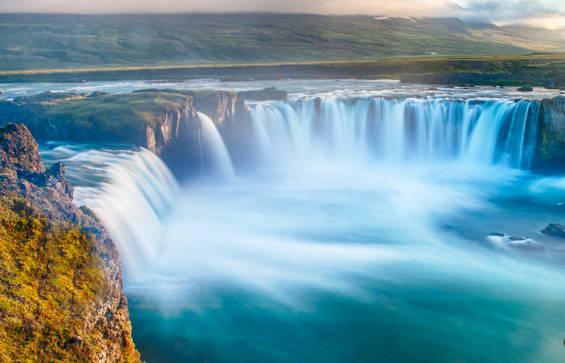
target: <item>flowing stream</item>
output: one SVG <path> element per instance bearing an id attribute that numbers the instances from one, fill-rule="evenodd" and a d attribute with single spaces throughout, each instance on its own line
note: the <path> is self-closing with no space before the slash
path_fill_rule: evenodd
<path id="1" fill-rule="evenodd" d="M 539 101 L 501 97 L 477 98 L 449 97 L 397 98 L 354 95 L 321 94 L 293 96 L 290 101 L 250 103 L 251 119 L 245 153 L 204 114 L 200 114 L 201 161 L 210 164 L 210 171 L 179 185 L 160 159 L 147 151 L 118 146 L 45 145 L 42 152 L 46 161 L 65 160 L 72 179 L 78 184 L 76 200 L 93 208 L 117 243 L 122 258 L 136 344 L 145 360 L 152 362 L 556 362 L 565 360 L 565 270 L 565 244 L 538 232 L 550 222 L 564 222 L 565 176 L 542 177 L 529 172 L 537 140 Z"/>

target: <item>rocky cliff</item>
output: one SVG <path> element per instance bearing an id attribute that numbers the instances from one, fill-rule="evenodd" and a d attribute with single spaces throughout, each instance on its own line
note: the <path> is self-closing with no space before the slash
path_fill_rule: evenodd
<path id="1" fill-rule="evenodd" d="M 46 170 L 39 156 L 37 143 L 24 125 L 9 125 L 0 129 L 0 361 L 27 361 L 136 362 L 140 360 L 132 340 L 127 301 L 122 290 L 120 263 L 115 247 L 104 229 L 88 209 L 78 209 L 72 202 L 73 187 L 66 181 L 63 164 L 57 164 Z"/>
<path id="2" fill-rule="evenodd" d="M 252 100 L 286 99 L 286 92 L 271 88 L 257 91 L 248 91 L 239 93 L 224 91 L 183 91 L 167 89 L 148 89 L 125 94 L 113 95 L 99 92 L 88 95 L 69 93 L 52 93 L 48 92 L 33 96 L 0 101 L 0 124 L 23 122 L 37 139 L 80 142 L 126 143 L 144 147 L 162 157 L 178 176 L 182 176 L 187 167 L 198 164 L 197 160 L 190 160 L 191 155 L 197 155 L 190 149 L 198 146 L 200 122 L 197 113 L 201 112 L 210 117 L 230 145 L 243 154 L 248 146 L 246 135 L 249 131 L 249 113 L 244 101 Z M 234 157 L 239 158 L 235 152 Z"/>
<path id="3" fill-rule="evenodd" d="M 206 114 L 213 119 L 215 123 L 221 124 L 233 118 L 238 109 L 243 109 L 243 103 L 236 93 L 223 91 L 198 92 L 151 89 L 124 94 L 114 95 L 99 92 L 88 95 L 69 93 L 54 93 L 48 92 L 32 96 L 0 101 L 0 124 L 24 123 L 36 138 L 42 140 L 55 140 L 81 142 L 110 142 L 129 143 L 145 147 L 159 154 L 172 142 L 181 137 L 184 127 L 194 119 L 197 110 Z"/>
<path id="4" fill-rule="evenodd" d="M 102 93 L 83 95 L 68 93 L 63 94 L 46 92 L 35 96 L 17 98 L 0 102 L 0 124 L 24 123 L 36 138 L 42 140 L 55 140 L 81 142 L 127 143 L 145 147 L 159 154 L 167 144 L 176 138 L 181 131 L 183 122 L 193 116 L 192 97 L 176 93 L 162 92 L 148 92 L 113 95 Z"/>
<path id="5" fill-rule="evenodd" d="M 538 151 L 535 163 L 535 168 L 553 171 L 565 171 L 565 96 L 557 96 L 557 97 L 543 100 L 540 115 L 540 129 L 538 147 Z"/>

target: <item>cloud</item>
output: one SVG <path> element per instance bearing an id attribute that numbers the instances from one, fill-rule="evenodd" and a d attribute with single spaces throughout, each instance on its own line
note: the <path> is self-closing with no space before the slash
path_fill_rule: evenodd
<path id="1" fill-rule="evenodd" d="M 470 0 L 462 2 L 450 4 L 452 9 L 463 17 L 498 22 L 509 22 L 540 18 L 557 17 L 565 16 L 565 8 L 564 3 L 560 0 L 555 1 L 551 0 Z"/>

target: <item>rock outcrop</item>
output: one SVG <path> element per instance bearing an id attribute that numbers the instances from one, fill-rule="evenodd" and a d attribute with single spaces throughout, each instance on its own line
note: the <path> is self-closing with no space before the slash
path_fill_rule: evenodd
<path id="1" fill-rule="evenodd" d="M 226 91 L 213 91 L 209 92 L 203 92 L 193 93 L 193 104 L 196 109 L 197 110 L 209 116 L 217 125 L 221 125 L 235 118 L 237 112 L 243 110 L 243 99 L 239 97 L 237 93 Z"/>
<path id="2" fill-rule="evenodd" d="M 0 138 L 0 169 L 16 178 L 20 174 L 39 174 L 46 171 L 40 159 L 38 147 L 29 131 L 22 125 L 16 125 L 12 124 L 3 128 Z"/>
<path id="3" fill-rule="evenodd" d="M 102 93 L 80 95 L 72 93 L 62 94 L 47 93 L 26 97 L 21 97 L 10 100 L 0 101 L 0 124 L 23 123 L 28 127 L 36 139 L 82 142 L 126 143 L 145 147 L 158 153 L 180 132 L 182 122 L 194 113 L 192 109 L 192 97 L 183 94 L 164 92 L 144 92 L 114 95 Z"/>
<path id="4" fill-rule="evenodd" d="M 558 96 L 553 98 L 543 100 L 540 115 L 540 139 L 538 143 L 539 146 L 535 163 L 535 168 L 561 172 L 565 171 L 565 96 Z"/>
<path id="5" fill-rule="evenodd" d="M 565 239 L 565 226 L 562 225 L 557 223 L 552 223 L 545 227 L 542 231 L 542 233 L 549 236 L 562 239 Z"/>
<path id="6" fill-rule="evenodd" d="M 176 141 L 184 139 L 184 134 L 195 120 L 197 111 L 205 113 L 219 126 L 234 119 L 237 113 L 246 111 L 243 100 L 235 92 L 219 91 L 201 92 L 149 89 L 126 94 L 114 95 L 99 92 L 88 95 L 52 93 L 48 92 L 33 96 L 0 101 L 0 124 L 17 123 L 24 123 L 38 140 L 53 140 L 79 142 L 103 142 L 128 143 L 144 147 L 160 155 L 175 147 Z"/>
<path id="7" fill-rule="evenodd" d="M 136 144 L 146 148 L 156 154 L 161 156 L 172 153 L 179 148 L 182 141 L 196 118 L 196 112 L 192 104 L 192 100 L 188 97 L 183 103 L 172 107 L 161 114 L 153 115 L 153 122 L 145 124 L 145 137 L 141 138 Z"/>
<path id="8" fill-rule="evenodd" d="M 123 362 L 135 362 L 140 361 L 131 337 L 131 327 L 126 299 L 122 289 L 121 272 L 118 254 L 106 231 L 88 209 L 75 207 L 72 200 L 73 187 L 65 180 L 63 164 L 55 164 L 46 171 L 38 152 L 38 147 L 30 132 L 22 125 L 9 125 L 0 129 L 0 361 L 46 361 Z"/>

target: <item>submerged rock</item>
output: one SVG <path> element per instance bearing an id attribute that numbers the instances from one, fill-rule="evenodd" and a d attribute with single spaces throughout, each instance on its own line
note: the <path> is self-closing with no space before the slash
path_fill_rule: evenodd
<path id="1" fill-rule="evenodd" d="M 558 238 L 565 239 L 565 226 L 562 225 L 557 223 L 551 223 L 541 231 L 544 234 L 553 237 Z"/>
<path id="2" fill-rule="evenodd" d="M 514 248 L 518 248 L 528 250 L 543 250 L 544 246 L 540 243 L 532 239 L 526 237 L 520 236 L 509 236 L 507 240 L 508 245 Z"/>
<path id="3" fill-rule="evenodd" d="M 488 235 L 487 240 L 499 247 L 509 247 L 528 250 L 543 250 L 545 247 L 540 243 L 530 238 L 523 236 L 507 235 L 507 234 L 495 232 Z"/>
<path id="4" fill-rule="evenodd" d="M 96 97 L 100 96 L 109 95 L 110 93 L 102 91 L 95 91 L 87 95 L 87 97 Z"/>

